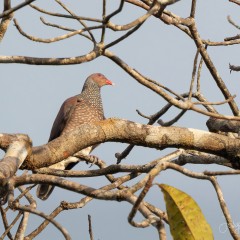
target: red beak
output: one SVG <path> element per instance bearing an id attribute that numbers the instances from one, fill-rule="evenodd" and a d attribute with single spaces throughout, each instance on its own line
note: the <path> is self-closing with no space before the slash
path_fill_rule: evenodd
<path id="1" fill-rule="evenodd" d="M 106 84 L 109 85 L 114 85 L 114 83 L 109 80 L 106 80 Z"/>

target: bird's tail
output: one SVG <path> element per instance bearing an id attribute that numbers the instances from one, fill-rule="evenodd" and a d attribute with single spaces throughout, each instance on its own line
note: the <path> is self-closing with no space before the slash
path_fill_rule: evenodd
<path id="1" fill-rule="evenodd" d="M 52 192 L 54 188 L 54 186 L 53 185 L 43 184 L 39 184 L 37 188 L 36 194 L 38 198 L 42 199 L 40 200 L 45 200 L 49 197 Z"/>

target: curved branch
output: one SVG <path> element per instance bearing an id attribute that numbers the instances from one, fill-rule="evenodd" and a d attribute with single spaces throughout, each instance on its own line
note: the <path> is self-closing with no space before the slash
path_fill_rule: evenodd
<path id="1" fill-rule="evenodd" d="M 35 5 L 31 4 L 29 4 L 30 6 L 31 7 L 36 10 L 47 15 L 59 17 L 66 18 L 75 19 L 79 19 L 89 21 L 97 22 L 102 23 L 102 20 L 94 18 L 85 17 L 81 16 L 76 16 L 75 14 L 75 16 L 63 14 L 58 13 L 50 12 Z"/>
<path id="2" fill-rule="evenodd" d="M 125 120 L 117 119 L 109 119 L 94 123 L 82 124 L 79 128 L 52 141 L 47 144 L 33 148 L 33 154 L 23 163 L 22 168 L 27 169 L 35 169 L 49 166 L 61 161 L 72 155 L 82 149 L 88 146 L 104 142 L 120 142 L 131 143 L 136 145 L 159 149 L 172 148 L 192 149 L 228 158 L 232 161 L 240 159 L 240 140 L 217 134 L 199 130 L 176 127 L 163 127 L 144 125 Z"/>
<path id="3" fill-rule="evenodd" d="M 85 55 L 73 57 L 59 58 L 40 58 L 36 57 L 20 56 L 0 56 L 0 63 L 17 63 L 21 64 L 38 65 L 65 65 L 80 64 L 82 63 L 91 61 L 96 58 L 100 56 L 98 49 L 96 49 L 92 51 Z"/>
<path id="4" fill-rule="evenodd" d="M 58 229 L 59 229 L 61 233 L 62 233 L 66 240 L 71 240 L 71 238 L 69 234 L 65 228 L 63 227 L 56 221 L 49 216 L 42 212 L 37 210 L 30 207 L 22 206 L 18 205 L 20 206 L 16 206 L 16 208 L 24 212 L 28 212 L 36 215 L 48 220 L 49 221 Z"/>
<path id="5" fill-rule="evenodd" d="M 31 140 L 25 135 L 20 135 L 18 140 L 13 141 L 9 146 L 6 153 L 4 157 L 0 162 L 0 180 L 3 180 L 12 176 L 13 176 L 22 164 L 26 157 L 31 155 Z M 2 189 L 0 190 L 0 194 L 1 196 Z"/>
<path id="6" fill-rule="evenodd" d="M 52 38 L 41 38 L 35 37 L 24 32 L 19 25 L 16 19 L 13 19 L 14 23 L 20 34 L 32 41 L 40 42 L 45 43 L 51 43 L 67 39 L 74 36 L 82 33 L 86 31 L 88 31 L 92 29 L 99 29 L 103 27 L 101 26 L 95 26 L 87 28 L 79 29 L 81 30 L 76 30 L 67 34 L 66 34 Z"/>
<path id="7" fill-rule="evenodd" d="M 46 21 L 44 18 L 40 17 L 41 22 L 45 25 L 48 26 L 56 28 L 67 31 L 74 32 L 77 30 L 75 29 L 74 29 L 67 27 L 52 23 Z M 88 39 L 89 40 L 91 40 L 91 38 L 87 35 L 82 33 L 78 34 Z"/>
<path id="8" fill-rule="evenodd" d="M 133 21 L 132 22 L 125 25 L 117 25 L 110 22 L 108 22 L 107 26 L 115 31 L 120 31 L 129 30 L 129 29 L 134 27 L 144 22 L 151 16 L 155 14 L 159 11 L 160 7 L 159 3 L 156 2 L 154 6 L 151 8 L 149 10 L 146 14 Z"/>

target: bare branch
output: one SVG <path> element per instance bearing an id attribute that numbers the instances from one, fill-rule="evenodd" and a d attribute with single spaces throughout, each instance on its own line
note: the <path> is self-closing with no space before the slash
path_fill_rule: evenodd
<path id="1" fill-rule="evenodd" d="M 215 177 L 210 177 L 210 180 L 215 189 L 221 208 L 227 222 L 227 225 L 231 234 L 234 240 L 235 239 L 239 239 L 240 236 L 238 234 L 236 230 L 230 214 L 225 201 L 223 197 L 223 194 L 219 185 Z"/>
<path id="2" fill-rule="evenodd" d="M 122 11 L 124 4 L 125 0 L 121 0 L 119 5 L 118 9 L 113 12 L 107 16 L 106 17 L 105 19 L 104 19 L 106 23 L 113 17 Z"/>
<path id="3" fill-rule="evenodd" d="M 236 3 L 234 4 L 240 5 L 240 1 L 238 0 L 229 0 L 229 2 Z"/>
<path id="4" fill-rule="evenodd" d="M 80 56 L 65 58 L 42 58 L 23 56 L 0 56 L 0 63 L 18 63 L 22 64 L 39 65 L 63 65 L 80 64 L 86 62 L 91 61 L 96 58 L 100 56 L 100 54 L 99 49 L 95 49 L 87 54 Z"/>
<path id="5" fill-rule="evenodd" d="M 9 15 L 10 14 L 26 6 L 27 5 L 28 5 L 32 2 L 36 0 L 25 0 L 24 2 L 12 8 L 5 11 L 1 14 L 0 13 L 0 18 L 2 18 Z"/>
<path id="6" fill-rule="evenodd" d="M 89 34 L 94 45 L 95 46 L 96 46 L 96 42 L 97 43 L 95 39 L 95 38 L 91 32 L 91 30 L 89 30 L 87 26 L 83 21 L 84 20 L 78 19 L 76 20 L 86 29 Z M 73 16 L 76 17 L 78 16 L 72 11 L 64 4 L 59 0 L 55 0 L 60 6 Z"/>
<path id="7" fill-rule="evenodd" d="M 78 129 L 56 139 L 43 146 L 33 148 L 33 154 L 30 159 L 26 159 L 22 168 L 32 168 L 33 165 L 35 169 L 52 165 L 65 159 L 69 153 L 70 156 L 82 149 L 95 144 L 108 141 L 124 142 L 144 146 L 146 145 L 151 148 L 164 149 L 173 147 L 188 149 L 193 149 L 209 153 L 215 154 L 219 156 L 226 157 L 235 162 L 239 157 L 238 149 L 240 149 L 240 139 L 229 139 L 229 137 L 203 131 L 177 127 L 161 127 L 138 124 L 130 121 L 115 119 L 108 119 L 106 120 L 95 123 L 82 124 Z M 70 139 L 66 145 L 65 137 Z M 54 154 L 52 153 L 52 149 L 55 149 Z M 233 153 L 233 146 L 236 151 Z M 218 144 L 220 140 L 223 144 Z M 167 136 L 168 141 L 165 140 Z"/>
<path id="8" fill-rule="evenodd" d="M 234 26 L 235 28 L 240 29 L 240 26 L 235 23 L 231 18 L 232 17 L 228 15 L 227 18 L 228 22 Z M 229 40 L 231 40 L 230 38 Z M 226 39 L 225 40 L 226 42 Z"/>
<path id="9" fill-rule="evenodd" d="M 146 21 L 149 17 L 158 12 L 160 8 L 159 4 L 155 4 L 146 14 L 133 21 L 132 22 L 125 25 L 116 25 L 110 22 L 107 23 L 108 27 L 112 28 L 114 30 L 120 31 L 129 30 L 129 29 L 134 27 Z"/>
<path id="10" fill-rule="evenodd" d="M 23 212 L 23 214 L 21 215 L 23 215 L 18 227 L 15 237 L 15 239 L 19 239 L 20 240 L 24 239 L 24 235 L 27 227 L 29 217 L 29 213 L 27 212 Z"/>
<path id="11" fill-rule="evenodd" d="M 10 22 L 11 22 L 13 15 L 13 13 L 12 13 L 8 15 L 1 20 L 0 27 L 0 42 L 1 42 L 6 32 Z M 9 10 L 10 8 L 11 10 L 11 1 L 9 0 L 4 0 L 4 12 Z"/>
<path id="12" fill-rule="evenodd" d="M 14 219 L 10 225 L 9 225 L 7 220 L 6 211 L 2 208 L 4 207 L 0 206 L 1 215 L 3 223 L 5 230 L 5 232 L 1 235 L 3 236 L 0 236 L 1 239 L 4 239 L 5 235 L 6 237 L 7 235 L 10 240 L 14 240 L 13 239 L 12 235 L 10 231 L 14 226 L 15 224 L 21 216 L 23 214 L 19 212 L 17 216 Z"/>
<path id="13" fill-rule="evenodd" d="M 197 50 L 194 60 L 192 73 L 192 77 L 190 85 L 189 94 L 188 100 L 191 100 L 192 96 L 193 87 L 196 74 L 197 68 L 197 63 L 199 54 L 199 50 Z"/>
<path id="14" fill-rule="evenodd" d="M 235 71 L 240 71 L 240 66 L 237 66 L 229 64 L 229 66 L 230 72 Z"/>
<path id="15" fill-rule="evenodd" d="M 151 218 L 145 220 L 140 223 L 136 223 L 133 219 L 137 212 L 139 207 L 147 193 L 151 187 L 152 186 L 153 176 L 152 178 L 150 174 L 149 177 L 147 181 L 145 186 L 141 192 L 134 205 L 130 213 L 129 212 L 128 220 L 131 225 L 137 227 L 146 227 L 150 225 L 153 220 L 155 223 L 156 219 L 154 218 L 155 219 L 151 219 L 154 217 L 150 215 Z"/>
<path id="16" fill-rule="evenodd" d="M 231 96 L 230 92 L 229 92 L 227 87 L 222 79 L 219 74 L 216 68 L 210 58 L 206 50 L 200 37 L 199 36 L 196 25 L 194 20 L 192 18 L 192 23 L 189 27 L 196 45 L 198 48 L 206 65 L 210 72 L 217 85 L 223 94 L 225 98 L 225 99 L 229 99 Z M 233 114 L 236 116 L 238 116 L 239 112 L 237 105 L 235 101 L 231 101 L 230 103 L 229 101 L 229 105 L 232 110 Z"/>
<path id="17" fill-rule="evenodd" d="M 1 168 L 0 174 L 0 178 L 2 182 L 5 178 L 7 178 L 13 176 L 22 164 L 26 157 L 31 155 L 31 141 L 27 136 L 23 135 L 19 139 L 18 141 L 14 141 L 14 142 L 10 144 L 4 157 L 0 162 L 0 170 Z"/>
<path id="18" fill-rule="evenodd" d="M 201 58 L 201 59 L 198 66 L 197 79 L 197 92 L 200 93 L 200 82 L 201 72 L 203 64 L 203 58 Z M 207 44 L 206 47 L 207 49 Z"/>
<path id="19" fill-rule="evenodd" d="M 51 23 L 46 21 L 44 18 L 40 17 L 40 19 L 42 22 L 44 24 L 48 26 L 54 27 L 62 30 L 73 32 L 77 31 L 78 30 L 67 27 L 56 24 Z M 91 40 L 91 39 L 88 35 L 81 33 L 79 33 L 79 35 L 83 36 L 89 40 Z M 84 32 L 84 31 L 82 28 L 83 32 Z M 100 25 L 99 28 L 101 27 Z"/>
<path id="20" fill-rule="evenodd" d="M 202 102 L 193 102 L 193 104 L 197 105 L 201 104 L 204 105 L 202 104 L 207 105 L 221 105 L 227 103 L 231 101 L 233 101 L 233 99 L 237 96 L 235 95 L 232 96 L 228 99 L 224 101 L 214 102 L 204 102 L 206 101 Z"/>
<path id="21" fill-rule="evenodd" d="M 104 43 L 106 28 L 106 23 L 105 25 L 106 19 L 105 21 L 106 17 L 106 0 L 103 0 L 103 4 L 102 15 L 103 22 L 104 24 L 102 28 L 101 39 L 101 41 L 99 42 Z"/>
<path id="22" fill-rule="evenodd" d="M 191 10 L 190 17 L 194 18 L 195 17 L 196 7 L 196 0 L 192 0 Z"/>
<path id="23" fill-rule="evenodd" d="M 238 121 L 231 121 L 219 119 L 211 118 L 210 117 L 206 123 L 207 127 L 208 127 L 209 131 L 213 132 L 217 132 L 219 131 L 224 132 L 228 132 L 239 133 L 240 131 L 240 122 Z"/>
<path id="24" fill-rule="evenodd" d="M 148 81 L 146 78 L 134 69 L 129 66 L 121 59 L 108 50 L 105 50 L 103 54 L 107 57 L 113 61 L 141 84 L 145 86 L 162 96 L 166 101 L 175 106 L 182 109 L 190 110 L 190 109 L 199 113 L 209 116 L 219 118 L 232 120 L 236 120 L 240 118 L 236 117 L 235 117 L 218 114 L 211 112 L 205 111 L 196 107 L 196 106 L 189 101 L 181 102 L 169 95 L 167 93 L 157 86 Z M 231 97 L 230 93 L 229 92 L 229 97 Z M 234 101 L 234 107 L 236 103 Z M 227 91 L 226 89 L 223 91 Z M 232 103 L 232 102 L 233 101 L 229 102 Z"/>
<path id="25" fill-rule="evenodd" d="M 133 33 L 139 29 L 142 25 L 144 23 L 141 23 L 139 24 L 132 29 L 130 30 L 125 34 L 112 42 L 103 47 L 103 49 L 106 49 L 111 47 L 115 45 L 128 37 Z"/>
<path id="26" fill-rule="evenodd" d="M 102 20 L 95 18 L 86 17 L 80 16 L 76 16 L 68 15 L 57 13 L 46 11 L 45 9 L 39 8 L 39 7 L 32 4 L 30 4 L 31 7 L 36 10 L 42 13 L 52 16 L 61 17 L 63 18 L 78 19 L 89 21 L 98 22 L 98 23 L 102 23 Z"/>
<path id="27" fill-rule="evenodd" d="M 69 234 L 65 228 L 61 226 L 58 222 L 54 220 L 47 215 L 40 211 L 33 209 L 34 208 L 18 205 L 15 206 L 15 207 L 20 210 L 22 210 L 22 211 L 31 213 L 46 219 L 49 221 L 62 233 L 66 240 L 71 240 L 71 238 Z"/>
<path id="28" fill-rule="evenodd" d="M 98 26 L 77 30 L 73 32 L 56 37 L 47 39 L 40 38 L 29 35 L 22 30 L 18 23 L 16 19 L 13 19 L 14 23 L 20 34 L 22 34 L 22 35 L 30 40 L 38 42 L 47 43 L 51 43 L 67 39 L 71 37 L 82 33 L 86 31 L 88 31 L 92 29 L 97 29 L 102 28 L 102 26 Z"/>
<path id="29" fill-rule="evenodd" d="M 186 110 L 182 110 L 179 114 L 176 114 L 178 115 L 171 120 L 167 122 L 163 122 L 160 118 L 158 121 L 158 125 L 159 124 L 162 126 L 166 126 L 164 127 L 170 126 L 177 122 L 186 112 Z"/>
<path id="30" fill-rule="evenodd" d="M 60 206 L 55 209 L 49 216 L 49 217 L 54 218 L 60 213 L 64 210 L 80 208 L 84 207 L 87 203 L 91 201 L 93 199 L 90 197 L 84 197 L 84 198 L 79 201 L 80 202 L 73 203 L 61 202 Z M 138 174 L 130 174 L 132 175 L 128 175 L 120 177 L 117 179 L 116 179 L 112 176 L 108 175 L 108 177 L 112 179 L 114 178 L 114 180 L 112 184 L 105 186 L 100 189 L 105 190 L 110 190 L 115 188 L 119 188 L 123 183 L 132 179 L 138 176 Z M 30 239 L 34 237 L 40 233 L 41 231 L 45 229 L 45 228 L 49 223 L 49 221 L 45 220 L 39 227 L 30 234 L 28 236 Z"/>
<path id="31" fill-rule="evenodd" d="M 93 236 L 92 227 L 91 219 L 91 215 L 88 215 L 89 231 L 90 239 L 90 240 L 94 240 Z"/>

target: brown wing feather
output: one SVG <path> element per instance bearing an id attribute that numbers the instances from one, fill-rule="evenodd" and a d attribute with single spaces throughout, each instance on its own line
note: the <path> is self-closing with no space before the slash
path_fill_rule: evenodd
<path id="1" fill-rule="evenodd" d="M 68 119 L 69 119 L 73 109 L 76 106 L 77 102 L 77 96 L 72 96 L 74 97 L 69 98 L 66 100 L 65 100 L 60 109 L 56 117 L 52 127 L 50 135 L 49 140 L 50 141 L 60 136 L 66 124 Z"/>

